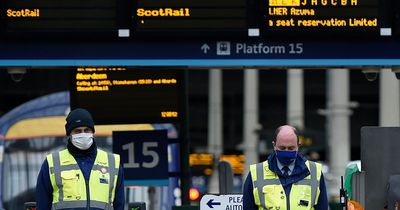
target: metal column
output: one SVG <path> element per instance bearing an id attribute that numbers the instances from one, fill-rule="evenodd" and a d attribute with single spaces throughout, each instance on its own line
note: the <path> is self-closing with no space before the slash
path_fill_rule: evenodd
<path id="1" fill-rule="evenodd" d="M 386 68 L 387 69 L 381 69 L 380 74 L 380 116 L 380 126 L 400 126 L 400 94 L 399 96 L 400 85 L 399 80 L 397 80 L 394 73 L 390 69 Z"/>
<path id="2" fill-rule="evenodd" d="M 258 150 L 259 142 L 257 130 L 260 129 L 259 120 L 258 97 L 259 99 L 258 80 L 258 69 L 244 69 L 244 98 L 243 123 L 244 127 L 243 134 L 243 146 L 244 154 L 246 158 L 245 165 L 244 177 L 243 182 L 249 170 L 249 165 L 259 162 L 259 154 Z"/>
<path id="3" fill-rule="evenodd" d="M 327 72 L 327 129 L 327 137 L 329 157 L 328 162 L 329 160 L 330 170 L 334 179 L 334 184 L 331 188 L 330 191 L 337 194 L 340 187 L 340 176 L 344 175 L 346 166 L 350 160 L 350 122 L 349 117 L 351 113 L 349 102 L 349 73 L 347 69 L 329 69 Z"/>
<path id="4" fill-rule="evenodd" d="M 288 81 L 287 82 L 288 87 L 287 92 L 287 123 L 295 127 L 300 130 L 300 131 L 304 129 L 304 98 L 303 75 L 303 69 L 288 69 L 287 72 Z"/>
<path id="5" fill-rule="evenodd" d="M 219 193 L 218 174 L 217 166 L 218 160 L 223 151 L 223 134 L 222 119 L 223 115 L 222 100 L 222 69 L 210 69 L 209 74 L 209 96 L 208 119 L 208 152 L 214 155 L 215 160 L 214 162 L 213 173 L 210 179 L 209 189 L 209 193 Z"/>

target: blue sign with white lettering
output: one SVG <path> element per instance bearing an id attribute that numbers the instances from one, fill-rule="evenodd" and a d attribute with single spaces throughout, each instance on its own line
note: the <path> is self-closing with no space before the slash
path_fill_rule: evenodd
<path id="1" fill-rule="evenodd" d="M 353 66 L 368 65 L 389 66 L 400 65 L 400 42 L 389 39 L 367 41 L 362 40 L 342 42 L 326 41 L 303 41 L 299 40 L 285 41 L 270 41 L 266 40 L 256 41 L 231 41 L 177 42 L 92 42 L 85 43 L 81 42 L 61 43 L 37 42 L 33 43 L 9 42 L 0 42 L 0 66 L 254 66 Z"/>
<path id="2" fill-rule="evenodd" d="M 121 157 L 121 163 L 124 169 L 124 182 L 125 186 L 164 186 L 168 185 L 168 167 L 167 144 L 167 130 L 155 130 L 151 131 L 113 131 L 113 152 L 119 154 Z"/>

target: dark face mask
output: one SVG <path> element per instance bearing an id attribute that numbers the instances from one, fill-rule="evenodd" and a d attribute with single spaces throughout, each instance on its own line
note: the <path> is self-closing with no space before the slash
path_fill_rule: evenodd
<path id="1" fill-rule="evenodd" d="M 286 166 L 290 165 L 296 159 L 297 155 L 297 151 L 278 150 L 275 150 L 277 158 L 281 164 L 285 165 Z"/>

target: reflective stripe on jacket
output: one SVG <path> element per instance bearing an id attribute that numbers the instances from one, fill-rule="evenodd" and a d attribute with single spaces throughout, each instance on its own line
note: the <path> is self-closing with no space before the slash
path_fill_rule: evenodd
<path id="1" fill-rule="evenodd" d="M 90 199 L 89 204 L 91 208 L 104 209 L 108 210 L 113 209 L 112 204 L 115 194 L 115 189 L 120 163 L 120 156 L 115 154 L 108 153 L 102 150 L 98 149 L 94 164 L 90 174 L 89 183 L 87 184 L 81 170 L 74 157 L 66 149 L 59 152 L 54 153 L 47 156 L 50 178 L 53 189 L 53 194 L 52 209 L 88 208 L 88 204 L 87 200 Z"/>
<path id="2" fill-rule="evenodd" d="M 276 210 L 289 210 L 290 208 L 298 210 L 305 210 L 314 209 L 314 205 L 316 205 L 320 194 L 319 184 L 322 172 L 322 165 L 311 161 L 306 161 L 305 163 L 311 174 L 298 182 L 293 184 L 291 188 L 289 202 L 287 200 L 285 192 L 278 175 L 269 169 L 267 160 L 261 163 L 250 165 L 250 171 L 253 184 L 253 191 L 255 202 L 259 210 L 271 209 Z M 287 206 L 288 203 L 291 206 Z"/>

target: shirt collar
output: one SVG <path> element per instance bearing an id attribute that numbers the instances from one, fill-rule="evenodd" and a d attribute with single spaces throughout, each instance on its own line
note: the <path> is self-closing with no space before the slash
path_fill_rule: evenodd
<path id="1" fill-rule="evenodd" d="M 292 163 L 288 165 L 289 170 L 288 172 L 289 176 L 293 171 L 295 166 L 295 162 L 297 161 L 293 161 Z M 277 165 L 279 169 L 280 169 L 283 174 L 284 172 L 283 168 L 284 166 L 284 165 L 280 163 L 281 162 L 277 159 L 276 158 L 277 162 Z"/>

